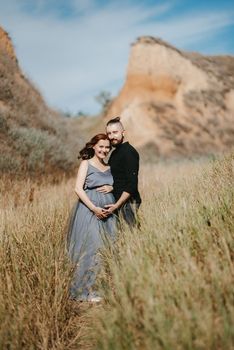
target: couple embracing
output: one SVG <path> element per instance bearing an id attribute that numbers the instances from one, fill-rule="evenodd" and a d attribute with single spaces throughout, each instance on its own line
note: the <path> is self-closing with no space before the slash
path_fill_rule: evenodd
<path id="1" fill-rule="evenodd" d="M 129 143 L 124 141 L 124 129 L 119 117 L 107 121 L 106 130 L 106 134 L 99 134 L 94 136 L 85 146 L 80 152 L 79 158 L 82 159 L 77 175 L 75 191 L 79 198 L 71 216 L 68 234 L 68 252 L 71 259 L 76 266 L 70 290 L 71 297 L 78 300 L 99 301 L 100 297 L 95 292 L 93 288 L 98 270 L 100 265 L 99 257 L 97 253 L 99 248 L 103 247 L 104 241 L 104 237 L 113 242 L 116 236 L 116 228 L 120 217 L 124 218 L 128 225 L 132 226 L 136 225 L 136 210 L 140 207 L 141 200 L 138 189 L 139 154 Z M 112 146 L 115 148 L 109 159 L 109 163 L 106 164 L 105 159 L 110 151 Z"/>

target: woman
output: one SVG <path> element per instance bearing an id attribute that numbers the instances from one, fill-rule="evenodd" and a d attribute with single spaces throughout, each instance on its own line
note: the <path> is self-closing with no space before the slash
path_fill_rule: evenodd
<path id="1" fill-rule="evenodd" d="M 109 215 L 104 207 L 105 205 L 114 203 L 114 197 L 111 192 L 113 189 L 113 180 L 109 166 L 104 161 L 110 150 L 110 142 L 105 134 L 98 134 L 91 139 L 80 152 L 81 163 L 79 167 L 76 182 L 75 191 L 79 198 L 71 217 L 68 238 L 68 252 L 72 262 L 76 264 L 76 268 L 70 290 L 72 298 L 80 300 L 95 301 L 99 301 L 100 297 L 92 290 L 98 270 L 99 264 L 98 249 L 102 247 L 105 239 L 110 240 L 114 239 L 115 231 L 115 219 L 114 215 Z"/>

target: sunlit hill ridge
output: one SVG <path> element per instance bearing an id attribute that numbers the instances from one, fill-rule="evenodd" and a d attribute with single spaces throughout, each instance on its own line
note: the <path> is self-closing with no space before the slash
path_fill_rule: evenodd
<path id="1" fill-rule="evenodd" d="M 155 155 L 164 157 L 198 155 L 229 150 L 234 144 L 234 56 L 204 56 L 198 53 L 193 53 L 182 51 L 159 39 L 151 37 L 141 37 L 132 45 L 125 82 L 119 94 L 113 101 L 105 117 L 109 118 L 113 115 L 121 114 L 122 118 L 130 139 L 137 147 Z"/>

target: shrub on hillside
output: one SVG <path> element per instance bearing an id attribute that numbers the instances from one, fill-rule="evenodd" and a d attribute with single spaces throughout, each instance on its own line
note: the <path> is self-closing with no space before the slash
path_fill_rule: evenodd
<path id="1" fill-rule="evenodd" d="M 5 119 L 4 115 L 0 114 L 0 128 L 1 132 L 6 133 L 8 131 L 9 127 L 7 123 L 6 118 Z"/>
<path id="2" fill-rule="evenodd" d="M 3 172 L 10 173 L 8 172 L 18 171 L 20 167 L 20 161 L 16 158 L 13 157 L 9 154 L 1 154 L 0 157 L 0 171 Z"/>
<path id="3" fill-rule="evenodd" d="M 20 127 L 18 128 L 15 127 L 10 130 L 9 134 L 13 141 L 15 150 L 26 160 L 28 170 L 33 171 L 39 170 L 43 169 L 45 165 L 49 162 L 53 165 L 65 170 L 70 168 L 72 164 L 72 158 L 65 146 L 55 135 L 52 135 L 45 131 L 33 128 Z"/>

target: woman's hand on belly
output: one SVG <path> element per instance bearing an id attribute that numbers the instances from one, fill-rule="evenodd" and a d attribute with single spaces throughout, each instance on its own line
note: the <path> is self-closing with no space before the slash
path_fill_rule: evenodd
<path id="1" fill-rule="evenodd" d="M 107 213 L 107 210 L 102 208 L 98 207 L 95 206 L 93 210 L 94 213 L 98 219 L 103 219 L 107 217 L 107 216 L 111 214 Z"/>

